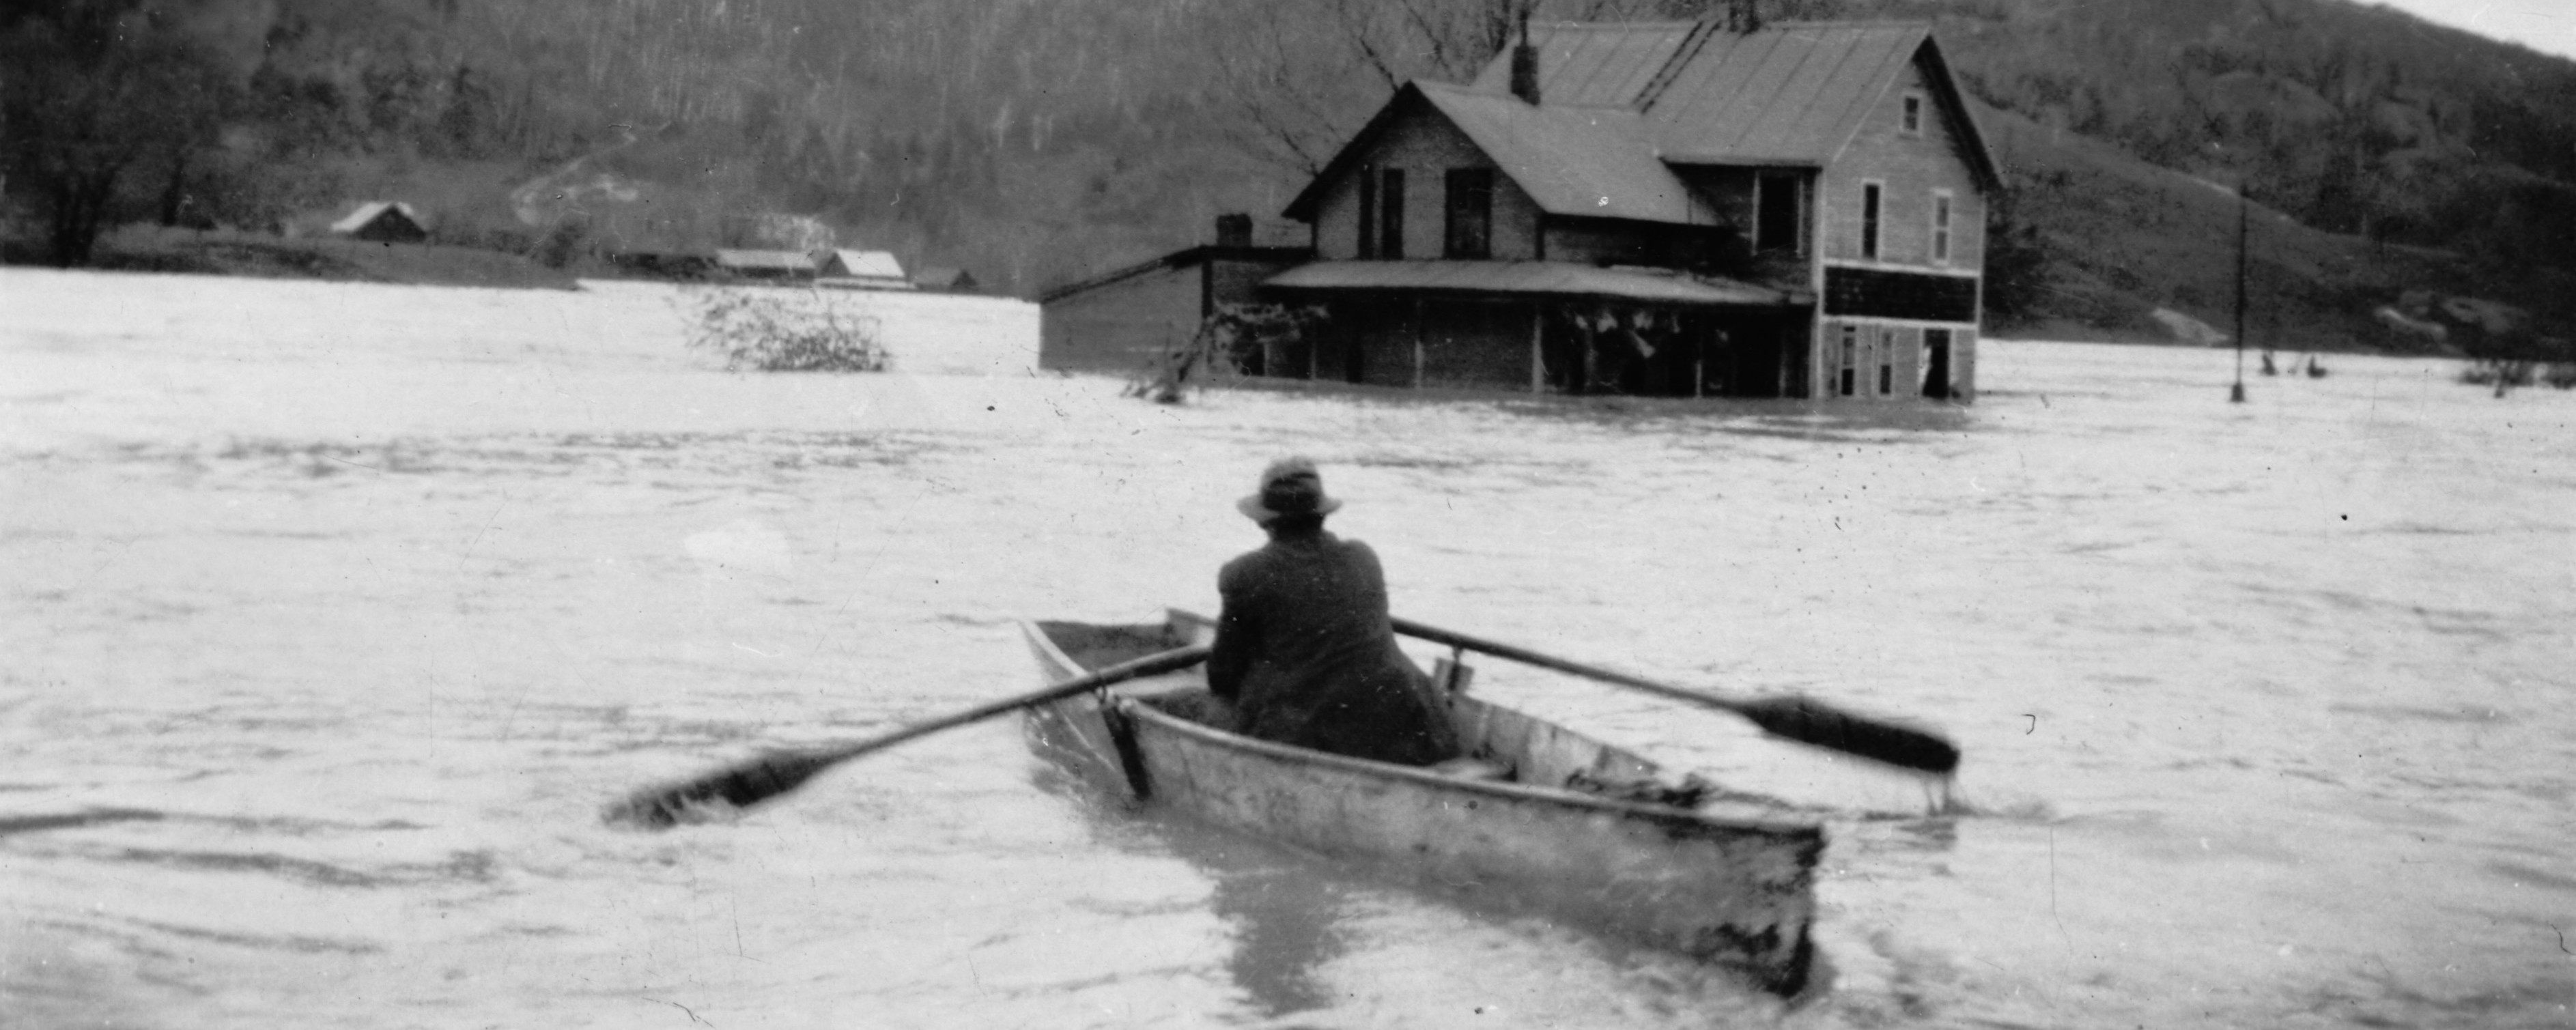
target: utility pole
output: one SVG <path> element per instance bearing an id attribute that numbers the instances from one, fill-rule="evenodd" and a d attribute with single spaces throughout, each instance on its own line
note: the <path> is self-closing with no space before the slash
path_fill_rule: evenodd
<path id="1" fill-rule="evenodd" d="M 2230 403 L 2243 403 L 2247 400 L 2244 379 L 2244 358 L 2248 272 L 2249 200 L 2247 196 L 2248 181 L 2240 171 L 2239 194 L 2239 219 L 2237 248 L 2235 332 L 2236 358 L 2236 377 L 2230 393 Z"/>

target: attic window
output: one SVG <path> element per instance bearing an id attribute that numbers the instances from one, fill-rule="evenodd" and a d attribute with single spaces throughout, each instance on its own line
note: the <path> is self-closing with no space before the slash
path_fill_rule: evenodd
<path id="1" fill-rule="evenodd" d="M 1444 256 L 1451 259 L 1481 260 L 1491 257 L 1491 220 L 1494 185 L 1493 169 L 1484 168 L 1457 168 L 1446 171 L 1446 208 Z"/>
<path id="2" fill-rule="evenodd" d="M 1900 127 L 1902 132 L 1908 135 L 1920 135 L 1923 130 L 1923 120 L 1924 98 L 1922 94 L 1909 92 L 1903 96 Z"/>

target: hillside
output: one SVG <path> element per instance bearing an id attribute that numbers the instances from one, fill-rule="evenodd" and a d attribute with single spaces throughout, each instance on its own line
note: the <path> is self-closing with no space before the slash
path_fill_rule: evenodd
<path id="1" fill-rule="evenodd" d="M 1315 164 L 1404 77 L 1462 78 L 1494 50 L 1515 0 L 728 0 L 566 0 L 72 0 L 0 8 L 0 45 L 30 73 L 6 78 L 11 258 L 43 259 L 57 220 L 47 187 L 65 153 L 45 133 L 84 126 L 146 138 L 92 218 L 257 228 L 292 223 L 361 199 L 406 198 L 429 214 L 438 241 L 581 262 L 599 250 L 754 245 L 827 226 L 836 242 L 894 249 L 908 264 L 964 265 L 991 287 L 1020 294 L 1202 239 L 1215 213 L 1279 209 Z M 2241 180 L 2266 212 L 2255 236 L 2257 326 L 2317 347 L 2382 345 L 2368 314 L 2410 288 L 2470 293 L 2523 306 L 2563 326 L 2576 308 L 2576 65 L 2342 0 L 1761 0 L 1770 17 L 1930 19 L 1986 118 L 2014 189 L 2004 251 L 1991 307 L 2001 329 L 2106 337 L 2153 335 L 2160 306 L 2224 325 L 2233 301 L 2233 205 L 2227 190 Z M 1724 7 L 1722 0 L 1539 0 L 1537 17 L 1687 17 Z M 53 22 L 91 25 L 94 46 L 42 49 Z M 179 101 L 124 112 L 114 105 L 157 89 Z"/>

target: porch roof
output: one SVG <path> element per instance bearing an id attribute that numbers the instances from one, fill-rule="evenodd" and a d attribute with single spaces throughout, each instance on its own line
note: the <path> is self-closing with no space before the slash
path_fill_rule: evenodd
<path id="1" fill-rule="evenodd" d="M 1265 281 L 1265 287 L 1284 291 L 1313 292 L 1370 291 L 1585 298 L 1683 306 L 1787 306 L 1792 298 L 1777 290 L 1727 279 L 1692 275 L 1665 269 L 1539 261 L 1323 261 L 1300 266 Z"/>

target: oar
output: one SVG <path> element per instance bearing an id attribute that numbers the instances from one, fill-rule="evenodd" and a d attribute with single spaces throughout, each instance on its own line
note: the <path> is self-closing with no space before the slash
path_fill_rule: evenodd
<path id="1" fill-rule="evenodd" d="M 1956 746 L 1937 735 L 1907 725 L 1863 717 L 1802 696 L 1741 699 L 1675 686 L 1397 618 L 1393 628 L 1406 635 L 1619 685 L 1738 714 L 1772 735 L 1904 768 L 1942 775 L 1953 773 L 1961 758 Z"/>
<path id="2" fill-rule="evenodd" d="M 1191 646 L 1156 653 L 1031 692 L 911 725 L 859 742 L 807 750 L 775 751 L 746 762 L 692 779 L 642 791 L 602 809 L 604 821 L 662 829 L 674 825 L 687 807 L 720 799 L 737 807 L 747 807 L 792 790 L 829 767 L 923 736 L 1017 710 L 1050 703 L 1131 679 L 1175 671 L 1204 661 L 1210 650 L 1207 646 Z"/>

